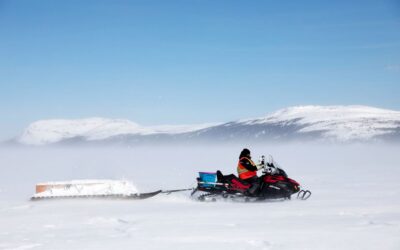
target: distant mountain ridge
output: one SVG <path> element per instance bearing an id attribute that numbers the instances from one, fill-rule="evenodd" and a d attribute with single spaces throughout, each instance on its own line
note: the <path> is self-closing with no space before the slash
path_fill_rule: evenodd
<path id="1" fill-rule="evenodd" d="M 277 111 L 264 117 L 234 121 L 223 123 L 171 126 L 155 126 L 145 127 L 128 120 L 116 119 L 94 118 L 75 120 L 45 120 L 34 122 L 27 127 L 21 136 L 16 139 L 18 143 L 26 145 L 42 145 L 72 143 L 87 144 L 116 144 L 165 143 L 183 142 L 187 143 L 196 142 L 223 142 L 246 141 L 250 142 L 291 141 L 324 141 L 339 142 L 370 141 L 400 141 L 400 112 L 365 106 L 296 106 Z"/>

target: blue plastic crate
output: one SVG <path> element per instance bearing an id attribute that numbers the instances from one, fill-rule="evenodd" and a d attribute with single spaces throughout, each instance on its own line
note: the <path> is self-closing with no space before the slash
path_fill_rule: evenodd
<path id="1" fill-rule="evenodd" d="M 216 173 L 208 172 L 199 172 L 200 181 L 205 183 L 201 183 L 200 186 L 205 187 L 215 187 L 215 183 L 217 182 L 217 177 Z"/>

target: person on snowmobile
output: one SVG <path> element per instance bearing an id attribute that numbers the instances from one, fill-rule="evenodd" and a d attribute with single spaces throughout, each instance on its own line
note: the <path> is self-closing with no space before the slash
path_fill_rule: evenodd
<path id="1" fill-rule="evenodd" d="M 240 179 L 245 181 L 252 185 L 248 191 L 250 194 L 254 195 L 258 189 L 260 185 L 259 183 L 259 179 L 257 175 L 257 171 L 261 168 L 264 163 L 262 162 L 258 167 L 251 159 L 251 153 L 249 149 L 245 148 L 241 151 L 239 158 L 239 160 L 237 168 L 238 175 Z"/>

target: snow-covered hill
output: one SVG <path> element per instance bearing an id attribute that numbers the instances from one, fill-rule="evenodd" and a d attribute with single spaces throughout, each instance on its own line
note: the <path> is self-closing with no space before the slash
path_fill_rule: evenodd
<path id="1" fill-rule="evenodd" d="M 208 124 L 173 126 L 160 126 L 144 127 L 128 120 L 95 118 L 76 120 L 45 120 L 32 123 L 18 139 L 19 143 L 31 145 L 43 145 L 74 140 L 82 143 L 89 142 L 118 142 L 131 143 L 150 142 L 211 141 L 217 142 L 226 141 L 258 141 L 262 142 L 292 140 L 323 140 L 344 142 L 355 141 L 384 140 L 400 141 L 400 112 L 364 106 L 298 106 L 280 110 L 261 118 L 247 119 L 220 124 Z"/>
<path id="2" fill-rule="evenodd" d="M 143 136 L 157 134 L 168 134 L 172 135 L 194 131 L 210 126 L 210 124 L 198 125 L 179 125 L 175 126 L 171 125 L 145 127 L 128 120 L 120 119 L 89 118 L 87 119 L 65 120 L 60 119 L 54 120 L 43 120 L 35 122 L 28 126 L 28 127 L 18 139 L 18 142 L 29 145 L 43 145 L 55 143 L 76 138 L 80 138 L 86 141 L 99 141 L 123 135 L 134 135 Z"/>
<path id="3" fill-rule="evenodd" d="M 298 139 L 321 140 L 338 141 L 342 142 L 351 141 L 362 141 L 374 139 L 388 139 L 399 140 L 400 128 L 400 112 L 364 106 L 300 106 L 283 109 L 261 118 L 241 120 L 228 123 L 205 130 L 203 135 L 208 134 L 212 136 L 217 136 L 222 133 L 228 134 L 232 138 L 251 138 L 259 140 L 294 140 Z"/>

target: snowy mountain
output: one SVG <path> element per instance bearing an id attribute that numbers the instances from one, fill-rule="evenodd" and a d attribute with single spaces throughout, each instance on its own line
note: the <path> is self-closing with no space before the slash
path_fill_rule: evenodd
<path id="1" fill-rule="evenodd" d="M 43 120 L 32 123 L 17 140 L 20 144 L 33 145 L 44 145 L 56 143 L 125 143 L 129 144 L 158 142 L 198 142 L 209 141 L 216 142 L 239 141 L 251 141 L 266 142 L 271 141 L 316 140 L 340 142 L 383 140 L 400 141 L 400 112 L 364 106 L 298 106 L 280 110 L 261 118 L 248 119 L 219 124 L 184 125 L 178 126 L 152 126 L 148 127 L 142 126 L 128 120 L 95 118 L 76 120 Z"/>
<path id="2" fill-rule="evenodd" d="M 363 106 L 299 106 L 280 110 L 265 117 L 250 119 L 236 121 L 205 129 L 199 132 L 203 137 L 218 137 L 221 139 L 230 140 L 234 138 L 251 139 L 260 141 L 305 140 L 323 140 L 343 142 L 355 141 L 382 140 L 400 140 L 400 112 Z"/>
<path id="3" fill-rule="evenodd" d="M 43 145 L 55 143 L 73 139 L 82 139 L 86 141 L 99 141 L 122 136 L 145 136 L 157 134 L 166 134 L 170 135 L 186 133 L 199 130 L 211 126 L 210 124 L 196 125 L 179 125 L 175 126 L 171 125 L 144 127 L 128 120 L 118 119 L 92 118 L 87 119 L 67 120 L 43 120 L 35 122 L 28 126 L 28 127 L 18 139 L 19 143 L 30 145 Z"/>

